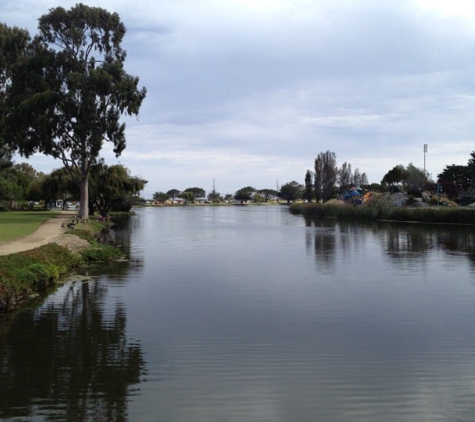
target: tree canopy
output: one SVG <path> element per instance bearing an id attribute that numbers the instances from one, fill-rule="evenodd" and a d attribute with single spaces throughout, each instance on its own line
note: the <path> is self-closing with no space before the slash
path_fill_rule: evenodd
<path id="1" fill-rule="evenodd" d="M 77 199 L 79 194 L 79 190 L 68 171 L 63 167 L 53 171 L 42 179 L 41 184 L 41 193 L 44 200 L 45 198 L 45 208 L 47 205 L 48 201 L 53 200 L 62 199 L 64 207 L 66 200 Z"/>
<path id="2" fill-rule="evenodd" d="M 11 148 L 7 143 L 8 136 L 6 129 L 6 121 L 10 116 L 12 112 L 11 104 L 12 88 L 12 79 L 16 73 L 16 68 L 21 59 L 26 54 L 28 46 L 30 42 L 30 37 L 27 31 L 15 27 L 11 28 L 4 24 L 0 23 L 0 160 L 7 156 L 11 156 Z"/>
<path id="3" fill-rule="evenodd" d="M 336 163 L 336 156 L 334 152 L 328 150 L 319 154 L 315 160 L 315 171 L 314 175 L 315 193 L 316 199 L 325 201 L 331 198 L 333 194 L 333 190 L 337 180 L 338 171 Z"/>
<path id="4" fill-rule="evenodd" d="M 244 204 L 244 202 L 250 201 L 256 191 L 256 189 L 250 186 L 247 186 L 242 188 L 235 192 L 234 197 L 236 200 L 241 201 L 241 204 Z"/>
<path id="5" fill-rule="evenodd" d="M 154 200 L 160 202 L 166 202 L 170 197 L 171 196 L 167 193 L 160 191 L 156 191 L 158 192 L 154 192 L 153 197 Z"/>
<path id="6" fill-rule="evenodd" d="M 131 197 L 143 189 L 147 181 L 136 177 L 132 177 L 128 169 L 122 165 L 107 165 L 102 159 L 91 168 L 91 200 L 98 211 L 102 216 L 107 216 L 110 211 L 129 211 L 132 204 Z"/>
<path id="7" fill-rule="evenodd" d="M 8 129 L 9 140 L 19 153 L 27 157 L 37 151 L 60 159 L 81 190 L 79 216 L 87 219 L 89 197 L 88 178 L 92 165 L 97 161 L 104 142 L 112 143 L 114 152 L 118 157 L 126 147 L 125 124 L 120 122 L 122 114 L 137 115 L 146 93 L 145 88 L 138 89 L 138 78 L 127 74 L 124 69 L 126 54 L 121 45 L 126 30 L 118 15 L 99 8 L 78 4 L 69 10 L 59 7 L 53 9 L 39 19 L 39 35 L 32 40 L 22 60 L 18 61 L 11 76 L 11 88 L 7 89 L 9 110 L 14 110 L 5 119 L 5 125 Z"/>
<path id="8" fill-rule="evenodd" d="M 277 197 L 278 195 L 278 191 L 274 189 L 270 189 L 264 188 L 266 189 L 260 189 L 256 192 L 263 196 L 264 202 L 268 202 L 269 199 L 273 197 Z"/>
<path id="9" fill-rule="evenodd" d="M 391 186 L 393 186 L 399 183 L 402 183 L 406 176 L 406 171 L 404 167 L 404 166 L 399 164 L 395 166 L 384 175 L 382 181 L 381 179 L 381 184 Z"/>
<path id="10" fill-rule="evenodd" d="M 438 183 L 444 187 L 444 191 L 450 191 L 453 197 L 457 196 L 459 192 L 464 191 L 468 191 L 475 186 L 475 179 L 473 176 L 473 171 L 469 165 L 457 165 L 453 164 L 451 165 L 447 165 L 444 169 L 438 176 Z"/>
<path id="11" fill-rule="evenodd" d="M 310 202 L 315 198 L 314 189 L 313 174 L 311 170 L 307 170 L 305 177 L 305 186 L 304 199 L 305 199 L 309 202 Z"/>
<path id="12" fill-rule="evenodd" d="M 283 199 L 287 201 L 287 203 L 290 203 L 290 201 L 294 201 L 301 198 L 303 193 L 304 193 L 304 186 L 295 181 L 292 181 L 283 185 L 282 184 L 279 194 L 279 196 Z"/>
<path id="13" fill-rule="evenodd" d="M 166 194 L 173 199 L 175 199 L 175 198 L 180 192 L 180 190 L 176 189 L 172 189 L 168 191 L 167 190 Z"/>
<path id="14" fill-rule="evenodd" d="M 353 182 L 353 177 L 351 164 L 344 162 L 338 170 L 338 172 L 337 177 L 340 188 L 340 192 L 342 193 L 347 192 Z"/>
<path id="15" fill-rule="evenodd" d="M 194 198 L 202 198 L 206 197 L 206 192 L 204 189 L 197 187 L 191 187 L 186 189 L 181 193 L 185 193 L 187 192 L 192 193 Z"/>

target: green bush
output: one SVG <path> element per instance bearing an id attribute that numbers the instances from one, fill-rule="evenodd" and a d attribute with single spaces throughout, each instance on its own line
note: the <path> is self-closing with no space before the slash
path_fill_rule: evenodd
<path id="1" fill-rule="evenodd" d="M 93 246 L 89 248 L 84 249 L 80 252 L 82 257 L 89 263 L 96 262 L 106 262 L 115 260 L 119 259 L 123 257 L 123 253 L 117 248 L 113 246 L 105 245 L 98 246 Z"/>
<path id="2" fill-rule="evenodd" d="M 44 290 L 55 281 L 66 275 L 81 265 L 83 261 L 67 249 L 56 244 L 52 243 L 32 250 L 16 254 L 0 256 L 0 312 L 8 309 L 16 302 L 36 292 Z"/>

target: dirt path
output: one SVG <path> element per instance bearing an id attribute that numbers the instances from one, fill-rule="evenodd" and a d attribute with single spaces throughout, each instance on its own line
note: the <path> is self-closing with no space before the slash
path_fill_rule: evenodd
<path id="1" fill-rule="evenodd" d="M 64 211 L 60 214 L 56 215 L 42 224 L 33 234 L 11 242 L 4 243 L 0 243 L 0 255 L 7 255 L 32 249 L 50 243 L 57 243 L 63 246 L 69 246 L 69 244 L 86 243 L 87 245 L 87 241 L 80 239 L 76 236 L 65 234 L 67 228 L 63 228 L 61 224 L 71 222 L 75 213 L 73 212 Z"/>

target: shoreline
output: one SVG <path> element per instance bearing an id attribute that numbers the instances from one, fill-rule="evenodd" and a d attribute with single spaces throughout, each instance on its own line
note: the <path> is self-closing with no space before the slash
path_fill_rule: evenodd
<path id="1" fill-rule="evenodd" d="M 74 213 L 66 211 L 56 215 L 46 221 L 33 233 L 20 239 L 0 245 L 0 316 L 13 310 L 30 298 L 43 293 L 51 286 L 72 274 L 80 267 L 96 262 L 105 262 L 118 259 L 122 254 L 116 247 L 91 241 L 99 229 L 85 226 L 88 236 L 83 236 L 83 228 L 77 228 L 77 234 L 72 230 L 62 226 L 72 220 Z"/>
<path id="2" fill-rule="evenodd" d="M 88 242 L 71 233 L 67 227 L 62 227 L 63 223 L 68 223 L 75 216 L 75 211 L 62 211 L 58 214 L 53 216 L 42 224 L 36 231 L 29 235 L 10 242 L 0 242 L 0 256 L 4 256 L 27 251 L 51 243 L 56 243 L 73 251 L 76 251 L 80 245 L 89 246 Z"/>

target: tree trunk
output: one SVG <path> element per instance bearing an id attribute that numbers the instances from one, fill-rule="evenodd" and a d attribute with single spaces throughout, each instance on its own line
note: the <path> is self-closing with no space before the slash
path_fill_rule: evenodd
<path id="1" fill-rule="evenodd" d="M 89 216 L 89 206 L 88 183 L 88 174 L 82 174 L 80 185 L 80 204 L 79 209 L 78 218 L 83 220 L 87 220 Z"/>

